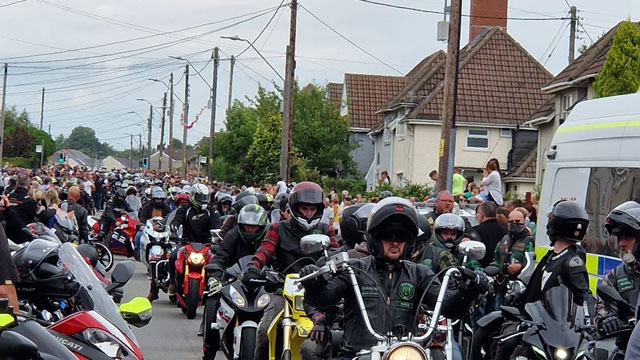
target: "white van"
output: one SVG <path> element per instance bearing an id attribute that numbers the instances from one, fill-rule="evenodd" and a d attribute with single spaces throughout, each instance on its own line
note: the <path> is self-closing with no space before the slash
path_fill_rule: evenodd
<path id="1" fill-rule="evenodd" d="M 604 221 L 611 209 L 626 201 L 640 199 L 640 93 L 580 102 L 571 112 L 566 120 L 558 129 L 547 154 L 547 164 L 543 179 L 541 198 L 539 205 L 536 244 L 537 259 L 540 259 L 550 246 L 546 231 L 547 220 L 545 215 L 555 202 L 562 199 L 576 201 L 585 207 L 590 218 L 590 225 L 582 245 L 587 251 L 587 268 L 590 274 L 591 289 L 595 289 L 602 276 L 619 264 L 617 242 L 609 237 L 604 227 Z"/>

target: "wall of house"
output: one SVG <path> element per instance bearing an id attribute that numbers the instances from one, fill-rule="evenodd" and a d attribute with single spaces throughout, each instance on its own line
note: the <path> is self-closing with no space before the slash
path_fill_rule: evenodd
<path id="1" fill-rule="evenodd" d="M 535 186 L 535 184 L 531 182 L 524 182 L 514 181 L 516 182 L 511 182 L 507 184 L 506 185 L 506 191 L 509 192 L 513 193 L 517 193 L 518 196 L 524 200 L 525 197 L 527 192 L 529 192 L 533 193 Z"/>
<path id="2" fill-rule="evenodd" d="M 370 168 L 366 170 L 369 172 L 366 177 L 367 187 L 368 192 L 376 189 L 381 171 L 386 171 L 390 174 L 392 173 L 391 168 L 391 143 L 384 143 L 383 131 L 378 132 L 380 133 L 374 135 L 373 157 Z"/>
<path id="3" fill-rule="evenodd" d="M 129 164 L 122 164 L 118 161 L 111 157 L 106 157 L 102 162 L 102 167 L 104 167 L 109 170 L 114 169 L 122 169 Z M 134 164 L 137 168 L 137 161 L 134 160 L 135 164 Z"/>
<path id="4" fill-rule="evenodd" d="M 499 128 L 480 128 L 473 127 L 470 129 L 487 129 L 489 138 L 487 149 L 477 149 L 467 147 L 468 130 L 471 127 L 458 126 L 456 138 L 456 151 L 455 166 L 459 167 L 476 168 L 484 168 L 488 160 L 492 158 L 497 158 L 500 163 L 501 169 L 506 169 L 508 154 L 511 149 L 512 141 L 511 137 L 501 137 Z"/>
<path id="5" fill-rule="evenodd" d="M 411 151 L 412 143 L 410 134 L 413 132 L 406 128 L 404 136 L 399 136 L 395 134 L 392 139 L 393 145 L 392 170 L 390 173 L 390 178 L 393 185 L 398 186 L 404 186 L 408 180 L 413 182 L 411 178 L 412 176 L 410 167 L 411 165 Z"/>
<path id="6" fill-rule="evenodd" d="M 411 160 L 412 168 L 411 181 L 415 183 L 433 185 L 433 180 L 432 182 L 428 175 L 432 170 L 438 170 L 439 155 L 440 125 L 410 125 L 413 129 L 413 155 L 411 159 L 406 158 L 405 161 Z"/>
<path id="7" fill-rule="evenodd" d="M 367 132 L 350 132 L 349 137 L 349 144 L 358 146 L 358 147 L 350 152 L 352 158 L 355 162 L 362 176 L 365 176 L 374 158 L 374 144 L 370 137 L 367 134 Z"/>

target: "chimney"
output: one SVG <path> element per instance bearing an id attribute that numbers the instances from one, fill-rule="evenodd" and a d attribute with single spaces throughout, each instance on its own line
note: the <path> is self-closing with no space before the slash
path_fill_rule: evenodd
<path id="1" fill-rule="evenodd" d="M 469 42 L 472 42 L 476 37 L 492 27 L 502 27 L 505 31 L 507 28 L 507 14 L 508 0 L 471 0 L 471 12 L 469 32 Z"/>

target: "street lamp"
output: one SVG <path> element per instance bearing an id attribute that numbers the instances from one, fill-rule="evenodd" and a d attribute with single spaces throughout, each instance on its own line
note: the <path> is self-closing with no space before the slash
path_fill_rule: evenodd
<path id="1" fill-rule="evenodd" d="M 182 57 L 176 56 L 168 56 L 171 58 L 178 60 L 186 61 L 192 68 L 196 69 L 196 67 L 187 59 Z M 209 89 L 211 89 L 211 85 L 207 81 L 200 73 L 201 72 L 196 72 L 196 73 L 205 83 Z"/>
<path id="2" fill-rule="evenodd" d="M 171 88 L 162 80 L 153 78 L 149 78 L 148 80 L 156 82 L 161 83 L 168 89 L 171 90 Z M 184 103 L 174 92 L 173 96 L 184 105 Z"/>
<path id="3" fill-rule="evenodd" d="M 155 110 L 161 117 L 162 115 L 162 113 L 158 110 L 156 108 L 149 100 L 142 98 L 138 98 L 135 100 L 139 101 L 143 101 L 148 103 L 154 111 Z"/>
<path id="4" fill-rule="evenodd" d="M 247 43 L 266 63 L 278 76 L 284 83 L 285 80 L 280 74 L 269 62 L 254 46 L 249 40 L 242 38 L 236 35 L 237 36 L 221 36 L 221 38 L 236 41 L 242 41 Z"/>

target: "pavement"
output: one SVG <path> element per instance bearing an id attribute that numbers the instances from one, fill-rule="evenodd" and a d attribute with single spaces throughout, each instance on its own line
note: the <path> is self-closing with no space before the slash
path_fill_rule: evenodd
<path id="1" fill-rule="evenodd" d="M 198 313 L 195 319 L 189 320 L 175 304 L 169 302 L 167 294 L 160 291 L 160 298 L 152 303 L 153 309 L 153 316 L 151 322 L 143 328 L 132 327 L 145 359 L 157 360 L 166 359 L 194 360 L 202 358 L 202 337 L 198 337 L 197 333 L 202 319 L 203 307 L 199 308 Z M 149 281 L 146 274 L 146 268 L 141 262 L 136 262 L 136 272 L 124 289 L 123 303 L 137 296 L 147 297 L 149 288 Z M 224 359 L 223 355 L 219 352 L 216 359 Z M 116 261 L 122 261 L 124 257 L 117 257 Z"/>

